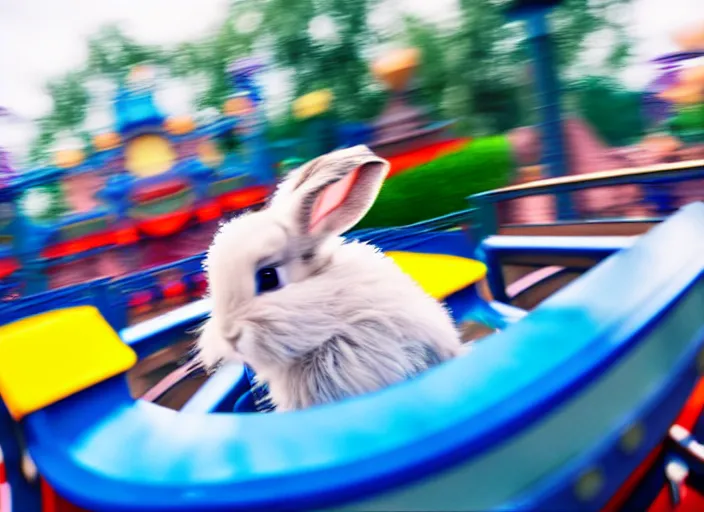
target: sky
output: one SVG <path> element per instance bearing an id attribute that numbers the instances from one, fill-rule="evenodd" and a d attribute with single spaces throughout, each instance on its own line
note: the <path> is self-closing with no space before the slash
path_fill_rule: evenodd
<path id="1" fill-rule="evenodd" d="M 51 110 L 51 102 L 43 87 L 47 79 L 83 65 L 86 58 L 86 39 L 102 24 L 118 22 L 124 30 L 141 42 L 169 45 L 197 38 L 221 22 L 228 0 L 121 0 L 117 1 L 75 0 L 0 0 L 0 106 L 7 107 L 26 119 L 36 119 Z M 635 0 L 633 7 L 626 14 L 635 43 L 634 63 L 621 73 L 621 77 L 627 85 L 638 89 L 648 82 L 653 70 L 646 63 L 648 59 L 674 49 L 669 37 L 672 32 L 704 17 L 701 0 Z M 382 25 L 390 23 L 399 11 L 406 11 L 440 22 L 452 21 L 456 0 L 387 0 L 387 4 L 375 14 L 375 22 Z M 287 87 L 285 77 L 276 73 L 266 76 L 265 88 L 271 96 L 285 97 Z M 593 48 L 585 58 L 596 63 L 607 54 L 608 39 L 594 37 Z M 26 146 L 32 135 L 32 127 L 13 128 L 8 144 Z M 7 130 L 3 130 L 0 139 L 8 139 Z"/>

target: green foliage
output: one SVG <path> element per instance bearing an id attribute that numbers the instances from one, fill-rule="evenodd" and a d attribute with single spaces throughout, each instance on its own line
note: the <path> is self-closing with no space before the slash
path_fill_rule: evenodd
<path id="1" fill-rule="evenodd" d="M 576 61 L 582 52 L 596 43 L 597 38 L 591 39 L 586 36 L 598 34 L 600 40 L 606 40 L 607 33 L 613 36 L 613 42 L 603 43 L 611 46 L 606 62 L 607 69 L 616 70 L 622 67 L 630 53 L 630 47 L 626 24 L 617 20 L 623 20 L 626 9 L 630 9 L 631 0 L 565 0 L 551 15 L 551 23 L 554 30 L 554 36 L 557 46 L 557 63 L 560 69 L 564 70 Z"/>
<path id="2" fill-rule="evenodd" d="M 686 141 L 699 142 L 704 141 L 704 104 L 682 107 L 677 114 L 669 121 L 670 130 L 676 135 Z"/>
<path id="3" fill-rule="evenodd" d="M 169 65 L 169 57 L 166 51 L 156 46 L 139 44 L 124 33 L 118 26 L 113 24 L 101 27 L 96 34 L 88 39 L 88 65 L 86 70 L 89 74 L 111 76 L 117 78 L 121 76 L 133 66 L 144 63 L 150 63 L 160 65 Z"/>
<path id="4" fill-rule="evenodd" d="M 423 104 L 430 106 L 437 111 L 441 111 L 443 95 L 450 82 L 450 77 L 447 72 L 448 66 L 444 35 L 434 26 L 413 17 L 406 17 L 404 21 L 405 37 L 410 45 L 422 50 L 416 81 L 416 93 L 414 99 Z"/>
<path id="5" fill-rule="evenodd" d="M 364 56 L 364 50 L 374 43 L 374 37 L 367 23 L 368 14 L 378 0 L 261 0 L 253 3 L 264 12 L 262 36 L 269 40 L 278 66 L 293 71 L 294 81 L 294 96 L 298 96 L 323 88 L 331 89 L 336 99 L 335 112 L 341 119 L 348 120 L 368 119 L 378 113 L 383 103 L 383 94 L 373 88 L 368 62 Z M 334 36 L 328 40 L 316 40 L 308 31 L 312 21 L 320 16 L 332 20 L 336 28 Z"/>
<path id="6" fill-rule="evenodd" d="M 598 76 L 589 76 L 582 80 L 575 88 L 574 95 L 577 100 L 577 106 L 580 114 L 609 145 L 617 146 L 630 144 L 644 135 L 645 129 L 645 122 L 643 116 L 643 101 L 641 93 L 626 90 L 613 78 Z"/>
<path id="7" fill-rule="evenodd" d="M 297 120 L 289 113 L 273 120 L 267 127 L 267 139 L 272 142 L 277 140 L 297 138 L 301 136 L 301 123 Z"/>
<path id="8" fill-rule="evenodd" d="M 25 214 L 36 221 L 42 221 L 53 220 L 64 214 L 67 210 L 65 202 L 61 183 L 57 181 L 28 189 L 22 195 L 20 199 L 20 206 Z"/>
<path id="9" fill-rule="evenodd" d="M 186 76 L 197 73 L 206 79 L 206 88 L 203 94 L 197 101 L 197 108 L 203 108 L 211 107 L 220 109 L 228 97 L 233 93 L 227 71 L 227 67 L 234 59 L 250 55 L 256 42 L 258 34 L 252 33 L 242 33 L 237 30 L 235 24 L 237 18 L 250 12 L 250 6 L 256 1 L 235 3 L 220 27 L 212 33 L 197 41 L 184 43 L 177 46 L 170 58 L 170 68 L 173 74 L 179 76 Z"/>
<path id="10" fill-rule="evenodd" d="M 507 185 L 515 165 L 512 158 L 510 144 L 506 136 L 494 136 L 474 140 L 456 151 L 442 156 L 430 162 L 405 171 L 387 180 L 383 186 L 374 206 L 356 227 L 358 228 L 395 226 L 419 222 L 467 208 L 467 196 Z"/>
<path id="11" fill-rule="evenodd" d="M 54 140 L 57 130 L 54 126 L 54 123 L 52 117 L 47 117 L 39 120 L 39 133 L 31 148 L 29 156 L 29 161 L 33 164 L 39 166 L 46 162 L 49 157 L 49 149 Z"/>
<path id="12" fill-rule="evenodd" d="M 506 3 L 493 0 L 461 0 L 458 28 L 450 30 L 439 30 L 429 23 L 411 18 L 405 19 L 404 34 L 405 40 L 421 49 L 423 56 L 418 75 L 418 81 L 426 102 L 442 109 L 446 117 L 458 119 L 459 130 L 476 135 L 503 132 L 520 125 L 531 124 L 534 85 L 529 74 L 529 53 L 524 41 L 524 27 L 519 24 L 507 24 L 502 10 Z M 609 31 L 614 37 L 615 43 L 605 63 L 606 70 L 617 70 L 629 55 L 628 41 L 623 26 L 612 21 L 616 9 L 628 4 L 630 0 L 565 0 L 564 4 L 556 9 L 550 17 L 556 43 L 556 62 L 559 73 L 563 74 L 591 44 L 586 36 L 602 31 Z"/>
<path id="13" fill-rule="evenodd" d="M 46 214 L 46 218 L 55 219 L 66 213 L 68 211 L 61 182 L 57 181 L 46 185 L 47 190 L 50 194 L 51 199 L 50 208 Z"/>
<path id="14" fill-rule="evenodd" d="M 459 0 L 453 26 L 443 28 L 412 17 L 405 18 L 398 34 L 380 34 L 371 29 L 367 22 L 370 14 L 384 0 L 249 0 L 232 2 L 222 24 L 204 38 L 169 48 L 141 44 L 130 38 L 116 25 L 103 27 L 88 40 L 88 62 L 86 67 L 52 81 L 47 87 L 55 103 L 52 113 L 40 122 L 40 132 L 31 150 L 33 161 L 40 162 L 45 158 L 56 132 L 62 130 L 76 131 L 84 119 L 89 97 L 82 84 L 85 78 L 98 75 L 119 78 L 133 65 L 146 62 L 162 65 L 173 75 L 182 76 L 197 74 L 205 79 L 206 87 L 196 106 L 220 108 L 231 91 L 225 68 L 231 60 L 264 50 L 271 53 L 276 67 L 292 73 L 294 97 L 322 88 L 330 88 L 335 95 L 334 114 L 341 120 L 370 120 L 379 114 L 387 96 L 370 74 L 368 50 L 382 41 L 403 41 L 421 49 L 421 63 L 415 80 L 416 90 L 414 101 L 431 107 L 444 117 L 458 119 L 458 131 L 478 135 L 502 132 L 519 125 L 531 123 L 533 84 L 527 72 L 528 55 L 524 42 L 524 27 L 520 24 L 507 24 L 501 10 L 504 3 L 498 0 Z M 562 72 L 569 68 L 592 43 L 588 35 L 606 33 L 614 35 L 611 52 L 604 65 L 604 74 L 621 66 L 630 53 L 623 23 L 617 23 L 619 9 L 631 0 L 566 0 L 551 17 L 557 43 L 557 65 Z M 336 27 L 333 36 L 321 41 L 309 33 L 311 22 L 322 17 L 333 20 Z M 286 133 L 296 126 L 285 119 L 277 122 Z M 252 26 L 249 32 L 237 24 L 248 16 Z M 262 21 L 258 25 L 251 20 L 258 17 Z M 274 135 L 280 128 L 273 128 L 269 134 Z"/>
<path id="15" fill-rule="evenodd" d="M 85 118 L 90 101 L 90 96 L 84 85 L 85 80 L 92 76 L 107 76 L 119 81 L 129 69 L 138 64 L 147 62 L 158 65 L 169 66 L 170 58 L 168 52 L 155 46 L 143 45 L 126 36 L 117 25 L 106 25 L 98 30 L 88 41 L 88 62 L 85 68 L 73 71 L 50 81 L 45 87 L 53 100 L 53 109 L 49 115 L 39 120 L 39 133 L 30 150 L 30 161 L 37 165 L 46 161 L 50 147 L 54 142 L 57 133 L 64 130 L 77 133 Z"/>

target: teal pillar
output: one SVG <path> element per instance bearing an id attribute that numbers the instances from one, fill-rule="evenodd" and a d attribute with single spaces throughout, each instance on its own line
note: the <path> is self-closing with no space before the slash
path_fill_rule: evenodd
<path id="1" fill-rule="evenodd" d="M 515 3 L 508 13 L 509 18 L 525 20 L 527 31 L 527 41 L 532 55 L 540 120 L 540 127 L 543 143 L 543 164 L 548 170 L 549 177 L 560 177 L 568 174 L 568 164 L 561 112 L 561 89 L 554 54 L 554 46 L 546 17 L 552 7 L 560 3 L 559 0 L 539 1 L 524 0 Z M 570 194 L 564 193 L 556 196 L 558 220 L 573 219 L 575 216 Z"/>

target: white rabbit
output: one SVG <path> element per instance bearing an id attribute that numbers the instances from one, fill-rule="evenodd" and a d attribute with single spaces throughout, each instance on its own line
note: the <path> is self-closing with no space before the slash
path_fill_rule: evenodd
<path id="1" fill-rule="evenodd" d="M 200 362 L 209 369 L 222 360 L 232 359 L 246 362 L 269 387 L 270 397 L 278 411 L 299 409 L 377 390 L 415 375 L 432 366 L 461 354 L 462 347 L 459 335 L 445 307 L 423 291 L 417 283 L 374 246 L 345 240 L 339 236 L 357 223 L 374 203 L 390 164 L 362 145 L 325 154 L 292 172 L 265 209 L 240 216 L 223 225 L 209 248 L 206 264 L 213 310 L 198 339 Z"/>

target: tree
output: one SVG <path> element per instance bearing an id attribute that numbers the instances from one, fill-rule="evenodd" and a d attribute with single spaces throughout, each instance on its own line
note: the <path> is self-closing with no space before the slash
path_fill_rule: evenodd
<path id="1" fill-rule="evenodd" d="M 159 65 L 170 65 L 170 53 L 155 46 L 141 45 L 128 36 L 116 25 L 107 25 L 100 28 L 97 33 L 88 39 L 88 61 L 85 68 L 69 72 L 62 76 L 49 81 L 46 88 L 53 101 L 53 109 L 48 115 L 38 121 L 40 129 L 37 137 L 33 143 L 30 152 L 30 160 L 35 164 L 40 164 L 45 161 L 58 131 L 69 131 L 78 133 L 84 120 L 91 98 L 84 85 L 87 77 L 103 75 L 119 81 L 132 66 L 147 62 Z"/>
<path id="2" fill-rule="evenodd" d="M 574 86 L 574 94 L 577 99 L 577 110 L 607 143 L 614 146 L 630 144 L 642 137 L 645 131 L 645 122 L 643 118 L 643 95 L 637 92 L 629 91 L 612 78 L 600 76 L 588 76 Z"/>
<path id="3" fill-rule="evenodd" d="M 261 23 L 261 15 L 255 10 L 250 8 L 248 3 L 234 3 L 226 18 L 216 31 L 197 41 L 183 43 L 177 46 L 172 55 L 170 68 L 175 76 L 200 75 L 205 81 L 204 93 L 197 99 L 197 107 L 202 108 L 211 107 L 220 109 L 233 90 L 227 72 L 227 67 L 233 60 L 250 55 L 254 49 L 258 38 L 257 30 Z"/>
<path id="4" fill-rule="evenodd" d="M 48 83 L 46 88 L 53 101 L 53 108 L 50 114 L 39 120 L 39 132 L 30 150 L 30 161 L 36 165 L 44 163 L 48 156 L 50 147 L 54 142 L 57 133 L 63 130 L 72 130 L 81 125 L 85 117 L 86 109 L 90 100 L 88 93 L 83 85 L 85 75 L 84 71 L 75 71 L 66 74 Z"/>
<path id="5" fill-rule="evenodd" d="M 212 33 L 200 40 L 181 44 L 172 49 L 139 44 L 114 25 L 103 27 L 88 41 L 89 57 L 87 66 L 51 82 L 48 87 L 54 101 L 54 111 L 40 122 L 41 129 L 32 151 L 33 158 L 42 159 L 57 130 L 77 129 L 83 120 L 89 99 L 81 81 L 95 75 L 119 77 L 133 65 L 146 62 L 164 65 L 173 75 L 199 75 L 204 78 L 206 87 L 198 102 L 199 107 L 221 107 L 231 90 L 226 70 L 231 60 L 260 50 L 271 54 L 276 67 L 291 71 L 293 92 L 297 96 L 323 88 L 333 90 L 335 112 L 342 120 L 369 120 L 377 115 L 384 103 L 384 91 L 380 90 L 370 72 L 367 51 L 384 38 L 368 25 L 369 12 L 383 0 L 250 0 L 233 2 L 223 23 Z M 456 118 L 462 131 L 476 135 L 499 132 L 530 122 L 532 85 L 526 74 L 528 60 L 522 25 L 507 23 L 501 10 L 506 2 L 501 0 L 460 0 L 456 27 L 441 28 L 412 17 L 406 18 L 396 38 L 421 48 L 422 58 L 415 84 L 419 87 L 416 100 L 440 110 L 445 117 Z M 567 0 L 550 17 L 556 34 L 558 67 L 564 77 L 590 43 L 589 35 L 607 33 L 612 35 L 613 45 L 601 75 L 621 65 L 628 54 L 628 40 L 622 22 L 618 20 L 619 10 L 631 0 Z"/>
<path id="6" fill-rule="evenodd" d="M 502 10 L 506 3 L 495 0 L 460 0 L 458 28 L 442 31 L 426 22 L 411 18 L 406 20 L 404 38 L 421 49 L 424 57 L 419 72 L 419 82 L 427 97 L 435 106 L 441 106 L 448 117 L 458 118 L 460 129 L 477 134 L 503 131 L 529 122 L 531 105 L 526 102 L 527 92 L 532 93 L 533 85 L 528 78 L 527 67 L 530 56 L 525 45 L 525 34 L 522 25 L 507 23 Z M 557 8 L 550 18 L 556 44 L 556 58 L 559 73 L 564 77 L 590 43 L 587 36 L 600 31 L 608 31 L 613 34 L 615 43 L 607 60 L 605 73 L 620 66 L 628 55 L 628 41 L 622 25 L 613 21 L 619 8 L 628 4 L 630 0 L 566 0 L 563 6 Z"/>
<path id="7" fill-rule="evenodd" d="M 682 140 L 700 143 L 704 140 L 704 103 L 679 107 L 677 113 L 669 121 L 669 129 Z"/>
<path id="8" fill-rule="evenodd" d="M 96 34 L 88 39 L 88 61 L 86 74 L 110 76 L 117 79 L 133 66 L 144 63 L 149 63 L 159 65 L 170 65 L 170 56 L 168 52 L 154 45 L 143 45 L 137 42 L 123 32 L 119 25 L 112 24 L 101 27 Z"/>
<path id="9" fill-rule="evenodd" d="M 352 120 L 368 119 L 377 114 L 383 104 L 383 94 L 370 86 L 374 81 L 363 53 L 376 39 L 367 22 L 369 11 L 377 0 L 260 0 L 256 3 L 264 14 L 261 36 L 269 41 L 276 63 L 280 66 L 293 71 L 294 83 L 294 95 L 298 96 L 323 88 L 331 89 L 336 99 L 335 110 L 340 118 Z"/>

